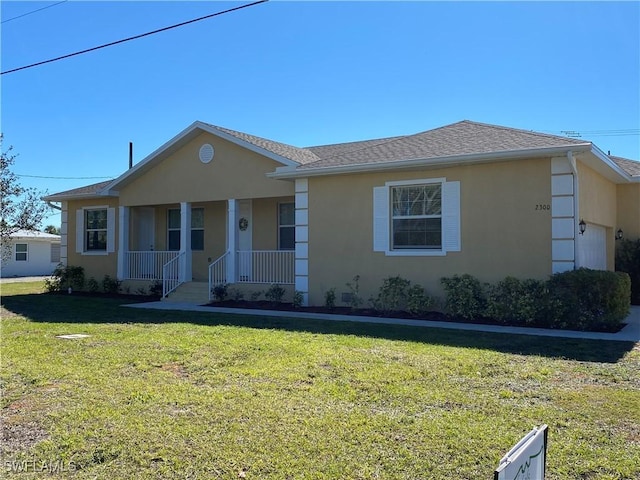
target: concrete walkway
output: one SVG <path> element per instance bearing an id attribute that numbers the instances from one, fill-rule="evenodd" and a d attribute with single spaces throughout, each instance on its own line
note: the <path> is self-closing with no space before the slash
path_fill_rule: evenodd
<path id="1" fill-rule="evenodd" d="M 186 311 L 280 317 L 321 320 L 344 321 L 352 322 L 412 326 L 426 328 L 437 328 L 498 333 L 584 339 L 624 341 L 640 342 L 640 306 L 632 306 L 626 325 L 622 330 L 616 333 L 585 332 L 577 331 L 536 328 L 502 326 L 447 322 L 388 318 L 345 315 L 335 315 L 316 313 L 229 308 L 201 306 L 185 303 L 159 302 L 149 302 L 151 303 L 130 304 L 125 306 L 133 308 Z"/>

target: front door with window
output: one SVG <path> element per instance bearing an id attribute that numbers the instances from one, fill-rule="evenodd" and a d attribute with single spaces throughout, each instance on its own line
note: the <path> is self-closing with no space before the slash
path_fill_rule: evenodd
<path id="1" fill-rule="evenodd" d="M 252 204 L 250 199 L 238 201 L 238 223 L 236 227 L 238 230 L 238 251 L 241 252 L 239 256 L 239 264 L 238 266 L 240 281 L 251 281 L 252 267 Z"/>

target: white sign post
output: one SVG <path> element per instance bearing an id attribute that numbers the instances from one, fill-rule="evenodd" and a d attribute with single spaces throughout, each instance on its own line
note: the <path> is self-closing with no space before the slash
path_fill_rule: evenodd
<path id="1" fill-rule="evenodd" d="M 545 475 L 547 437 L 547 425 L 542 425 L 541 427 L 537 427 L 527 434 L 500 460 L 500 464 L 494 473 L 494 480 L 544 480 Z"/>

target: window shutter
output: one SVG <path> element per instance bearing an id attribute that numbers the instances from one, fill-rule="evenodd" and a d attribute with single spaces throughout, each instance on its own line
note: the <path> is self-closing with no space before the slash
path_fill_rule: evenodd
<path id="1" fill-rule="evenodd" d="M 115 208 L 108 208 L 107 211 L 107 252 L 110 253 L 115 252 Z"/>
<path id="2" fill-rule="evenodd" d="M 444 182 L 442 189 L 442 202 L 443 206 L 442 217 L 443 249 L 445 252 L 454 251 L 461 251 L 460 211 L 460 181 L 453 182 Z"/>
<path id="3" fill-rule="evenodd" d="M 389 241 L 389 189 L 385 186 L 380 187 L 374 187 L 373 192 L 373 250 L 385 252 L 388 251 Z"/>
<path id="4" fill-rule="evenodd" d="M 84 249 L 84 210 L 79 208 L 76 212 L 76 253 L 83 253 Z"/>

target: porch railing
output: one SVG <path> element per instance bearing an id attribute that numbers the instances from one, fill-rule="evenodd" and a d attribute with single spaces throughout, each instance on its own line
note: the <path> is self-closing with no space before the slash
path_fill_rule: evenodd
<path id="1" fill-rule="evenodd" d="M 130 251 L 125 253 L 125 270 L 124 274 L 125 278 L 133 280 L 159 280 L 163 278 L 163 266 L 178 256 L 179 251 Z"/>
<path id="2" fill-rule="evenodd" d="M 266 250 L 264 251 L 237 251 L 237 258 L 238 260 L 237 281 L 241 283 L 295 284 L 295 271 L 294 267 L 295 255 L 295 251 L 277 250 Z"/>
<path id="3" fill-rule="evenodd" d="M 214 286 L 227 283 L 227 259 L 229 256 L 229 252 L 225 252 L 224 254 L 211 264 L 209 266 L 209 300 L 212 300 L 213 296 L 212 294 L 212 290 Z"/>
<path id="4" fill-rule="evenodd" d="M 179 286 L 183 281 L 180 274 L 180 267 L 184 257 L 186 256 L 184 252 L 180 252 L 175 257 L 165 264 L 163 265 L 162 269 L 163 291 L 163 297 L 165 297 Z"/>

